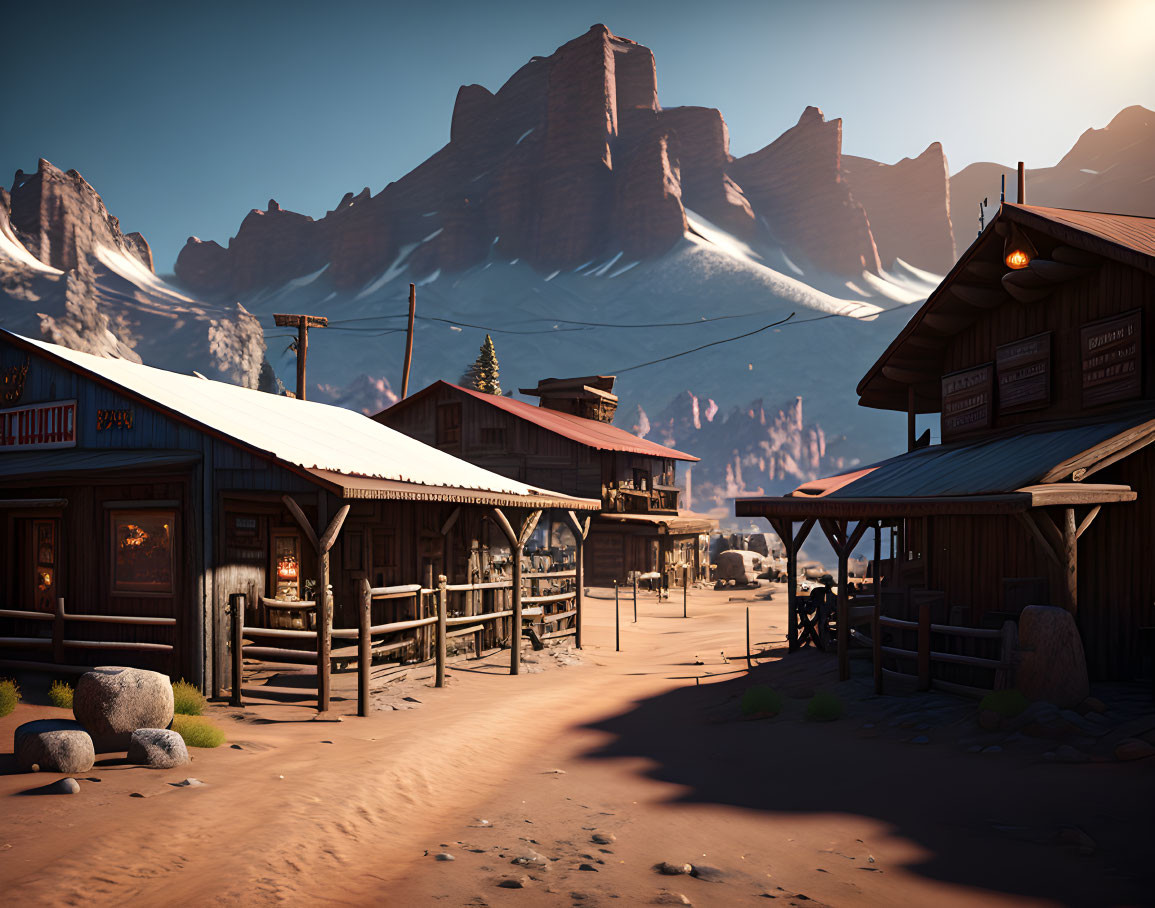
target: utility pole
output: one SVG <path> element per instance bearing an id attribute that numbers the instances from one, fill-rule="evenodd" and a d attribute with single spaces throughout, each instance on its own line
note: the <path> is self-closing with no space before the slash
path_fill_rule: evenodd
<path id="1" fill-rule="evenodd" d="M 296 397 L 302 400 L 306 399 L 306 365 L 308 346 L 308 330 L 312 327 L 327 327 L 328 322 L 326 317 L 300 314 L 274 314 L 274 322 L 277 327 L 296 327 L 298 332 L 297 347 L 297 374 Z"/>
<path id="2" fill-rule="evenodd" d="M 410 283 L 409 288 L 408 328 L 402 382 L 401 399 L 405 399 L 407 396 L 411 363 L 412 359 L 416 296 L 415 291 L 415 284 Z"/>

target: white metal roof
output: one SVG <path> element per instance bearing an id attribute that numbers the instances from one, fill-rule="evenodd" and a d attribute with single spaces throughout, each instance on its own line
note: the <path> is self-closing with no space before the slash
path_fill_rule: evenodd
<path id="1" fill-rule="evenodd" d="M 554 499 L 568 507 L 596 509 L 601 503 L 539 489 L 493 473 L 397 432 L 359 413 L 335 406 L 281 396 L 193 376 L 184 375 L 119 359 L 103 358 L 38 340 L 20 337 L 0 329 L 0 336 L 10 336 L 219 433 L 300 468 L 441 488 L 452 488 L 532 499 L 523 506 L 544 505 L 543 498 Z"/>

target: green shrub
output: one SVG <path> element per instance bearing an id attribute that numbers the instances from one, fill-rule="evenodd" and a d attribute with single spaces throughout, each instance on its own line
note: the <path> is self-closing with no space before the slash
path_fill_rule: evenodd
<path id="1" fill-rule="evenodd" d="M 769 686 L 762 684 L 749 686 L 745 691 L 741 700 L 741 713 L 746 716 L 765 714 L 773 716 L 781 712 L 784 703 L 782 695 Z"/>
<path id="2" fill-rule="evenodd" d="M 194 716 L 198 716 L 202 714 L 207 702 L 205 697 L 196 686 L 182 679 L 172 685 L 174 697 L 174 713 Z"/>
<path id="3" fill-rule="evenodd" d="M 813 721 L 833 721 L 841 718 L 844 712 L 844 705 L 840 698 L 830 692 L 819 692 L 810 699 L 806 709 L 806 719 Z"/>
<path id="4" fill-rule="evenodd" d="M 1016 688 L 993 691 L 984 696 L 979 706 L 980 711 L 992 711 L 1003 717 L 1010 718 L 1018 715 L 1028 708 L 1029 702 L 1023 693 Z"/>
<path id="5" fill-rule="evenodd" d="M 6 716 L 12 713 L 21 698 L 20 690 L 14 681 L 7 679 L 0 679 L 0 717 Z"/>
<path id="6" fill-rule="evenodd" d="M 210 748 L 218 747 L 225 742 L 226 738 L 223 730 L 206 717 L 197 717 L 180 714 L 175 714 L 172 729 L 182 736 L 187 746 L 191 747 Z"/>
<path id="7" fill-rule="evenodd" d="M 72 709 L 73 705 L 74 689 L 69 683 L 63 681 L 56 680 L 52 684 L 48 692 L 48 697 L 52 706 L 63 709 Z"/>

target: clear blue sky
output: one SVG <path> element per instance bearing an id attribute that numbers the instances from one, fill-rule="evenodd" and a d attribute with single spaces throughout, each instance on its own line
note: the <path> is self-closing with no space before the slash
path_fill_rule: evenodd
<path id="1" fill-rule="evenodd" d="M 319 217 L 346 193 L 368 185 L 375 194 L 447 142 L 452 106 L 459 84 L 477 82 L 495 91 L 530 56 L 546 55 L 596 22 L 654 49 L 662 104 L 719 107 L 729 124 L 734 154 L 750 153 L 775 139 L 811 103 L 844 120 L 844 151 L 888 162 L 919 152 L 935 139 L 944 142 L 952 172 L 976 160 L 1026 161 L 1029 167 L 1053 165 L 1087 127 L 1102 127 L 1123 107 L 1137 103 L 1155 109 L 1155 0 L 953 0 L 782 3 L 771 0 L 604 0 L 382 3 L 201 1 L 196 3 L 8 4 L 3 15 L 4 49 L 0 64 L 6 101 L 0 124 L 0 184 L 9 185 L 15 168 L 32 170 L 39 156 L 83 173 L 127 231 L 141 230 L 153 245 L 158 271 L 168 271 L 188 234 L 226 242 L 248 210 L 274 198 L 288 208 Z"/>

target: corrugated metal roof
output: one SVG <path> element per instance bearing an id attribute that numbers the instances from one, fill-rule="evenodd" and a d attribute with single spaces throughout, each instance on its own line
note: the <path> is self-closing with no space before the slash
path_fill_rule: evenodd
<path id="1" fill-rule="evenodd" d="M 905 453 L 867 468 L 859 477 L 844 483 L 825 480 L 832 488 L 824 495 L 807 494 L 805 483 L 792 493 L 799 497 L 841 499 L 886 498 L 922 498 L 940 496 L 988 495 L 1010 492 L 1042 482 L 1053 468 L 1152 420 L 1154 413 L 1149 409 L 1107 421 L 1079 425 L 1021 428 L 1011 433 L 976 441 L 933 446 Z"/>
<path id="2" fill-rule="evenodd" d="M 0 337 L 7 337 L 126 390 L 169 411 L 285 463 L 311 471 L 330 471 L 348 477 L 367 477 L 437 488 L 454 488 L 536 499 L 525 502 L 525 506 L 537 505 L 544 496 L 565 502 L 565 507 L 600 508 L 600 502 L 548 492 L 493 473 L 417 441 L 351 410 L 311 401 L 303 401 L 192 376 L 183 375 L 118 359 L 103 358 L 41 341 L 21 337 L 0 329 Z"/>
<path id="3" fill-rule="evenodd" d="M 599 450 L 616 451 L 684 461 L 698 462 L 699 458 L 638 437 L 611 424 L 537 406 L 509 398 L 492 395 L 440 381 L 429 387 L 445 385 L 469 395 L 483 402 L 534 424 L 546 430 Z M 399 402 L 396 406 L 402 406 L 404 402 Z"/>

